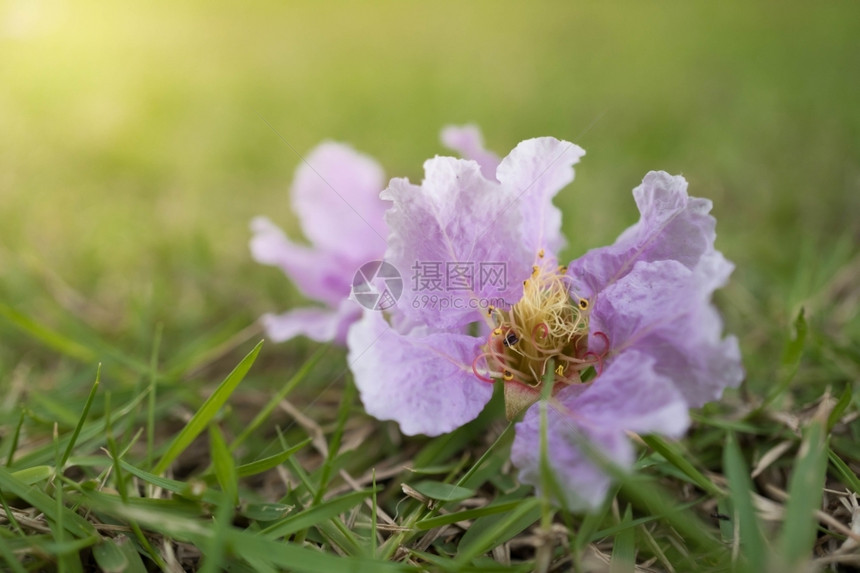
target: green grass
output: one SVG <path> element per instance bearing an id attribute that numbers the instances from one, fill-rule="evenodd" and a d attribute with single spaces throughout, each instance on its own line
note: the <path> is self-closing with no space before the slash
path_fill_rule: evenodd
<path id="1" fill-rule="evenodd" d="M 83 0 L 71 4 L 11 2 L 0 7 L 0 214 L 0 562 L 3 570 L 404 571 L 634 571 L 634 564 L 665 571 L 780 571 L 832 564 L 841 572 L 860 566 L 857 553 L 844 550 L 852 519 L 840 499 L 860 488 L 860 254 L 860 33 L 858 4 L 654 3 L 448 2 L 321 6 L 311 2 L 151 4 L 128 8 Z M 250 217 L 266 214 L 298 237 L 287 194 L 299 157 L 322 139 L 344 140 L 379 159 L 389 175 L 420 179 L 423 160 L 441 152 L 438 130 L 447 123 L 480 124 L 490 147 L 503 154 L 527 136 L 550 135 L 574 141 L 588 150 L 573 185 L 560 196 L 570 257 L 613 240 L 636 216 L 629 192 L 651 168 L 685 174 L 693 194 L 714 199 L 719 247 L 737 266 L 730 285 L 716 296 L 728 328 L 740 337 L 748 377 L 741 388 L 693 413 L 695 425 L 680 444 L 647 437 L 633 475 L 621 476 L 611 498 L 590 516 L 557 510 L 518 483 L 508 460 L 511 437 L 497 399 L 475 422 L 439 439 L 409 438 L 363 414 L 341 350 L 298 340 L 282 345 L 263 343 L 257 316 L 304 303 L 277 270 L 253 264 L 247 250 Z"/>

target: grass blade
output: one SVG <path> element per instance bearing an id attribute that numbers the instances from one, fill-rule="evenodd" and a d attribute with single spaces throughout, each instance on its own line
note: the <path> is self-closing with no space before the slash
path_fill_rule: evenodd
<path id="1" fill-rule="evenodd" d="M 156 329 L 150 357 L 149 370 L 149 381 L 146 424 L 146 467 L 152 467 L 153 453 L 155 438 L 155 414 L 157 399 L 158 356 L 162 338 L 163 328 L 160 323 Z"/>
<path id="2" fill-rule="evenodd" d="M 410 486 L 424 496 L 435 500 L 447 502 L 463 500 L 471 497 L 475 495 L 475 490 L 437 481 L 429 480 L 424 480 Z"/>
<path id="3" fill-rule="evenodd" d="M 350 510 L 369 496 L 372 492 L 368 489 L 349 493 L 325 502 L 321 503 L 287 518 L 262 530 L 261 534 L 269 538 L 277 539 L 314 526 L 324 521 Z"/>
<path id="4" fill-rule="evenodd" d="M 252 365 L 260 351 L 264 341 L 260 341 L 242 360 L 225 379 L 205 402 L 179 434 L 173 440 L 165 453 L 153 470 L 155 474 L 162 474 L 170 465 L 208 425 L 220 408 L 224 405 L 238 385 L 242 381 Z"/>
<path id="5" fill-rule="evenodd" d="M 632 510 L 629 504 L 626 509 L 620 525 L 625 526 L 615 537 L 610 566 L 610 573 L 633 573 L 635 569 L 635 556 L 636 550 L 635 545 L 634 526 L 632 523 Z"/>
<path id="6" fill-rule="evenodd" d="M 828 417 L 827 426 L 827 431 L 830 432 L 835 425 L 839 422 L 848 406 L 851 404 L 853 396 L 852 393 L 852 384 L 846 384 L 845 389 L 835 405 Z"/>
<path id="7" fill-rule="evenodd" d="M 806 430 L 789 485 L 789 498 L 786 505 L 784 525 L 778 546 L 777 558 L 782 560 L 783 572 L 805 567 L 805 563 L 813 556 L 812 550 L 816 537 L 817 522 L 813 512 L 820 507 L 823 490 L 827 458 L 826 453 L 827 449 L 824 428 L 821 422 L 813 421 Z"/>
<path id="8" fill-rule="evenodd" d="M 54 469 L 50 466 L 44 465 L 40 465 L 12 472 L 12 476 L 27 485 L 30 485 L 49 478 L 54 474 Z"/>
<path id="9" fill-rule="evenodd" d="M 418 530 L 427 530 L 457 522 L 476 519 L 484 516 L 511 511 L 523 503 L 521 499 L 497 504 L 492 504 L 479 508 L 457 512 L 420 520 L 415 525 Z"/>
<path id="10" fill-rule="evenodd" d="M 785 344 L 782 359 L 782 371 L 777 384 L 766 398 L 763 403 L 759 408 L 760 411 L 769 405 L 787 390 L 799 368 L 803 353 L 808 328 L 805 318 L 805 310 L 801 308 L 794 322 L 794 336 L 789 339 Z"/>
<path id="11" fill-rule="evenodd" d="M 226 569 L 223 563 L 226 557 L 226 549 L 228 545 L 227 538 L 234 512 L 234 503 L 229 492 L 222 492 L 214 517 L 214 524 L 211 528 L 211 536 L 205 546 L 203 563 L 200 569 L 200 573 L 217 573 Z M 226 447 L 222 440 L 222 445 L 225 451 Z"/>
<path id="12" fill-rule="evenodd" d="M 415 569 L 402 563 L 391 562 L 352 557 L 339 557 L 302 547 L 298 545 L 269 539 L 263 536 L 230 528 L 228 539 L 235 548 L 244 553 L 267 561 L 284 570 L 310 573 L 347 571 L 351 573 L 379 573 L 415 571 Z"/>
<path id="13" fill-rule="evenodd" d="M 296 453 L 310 443 L 313 439 L 309 438 L 277 454 L 246 464 L 240 465 L 236 470 L 238 477 L 246 477 L 255 475 L 262 473 L 280 465 L 286 461 Z"/>
<path id="14" fill-rule="evenodd" d="M 7 544 L 4 536 L 0 535 L 0 557 L 2 557 L 2 563 L 16 573 L 27 573 L 27 571 L 21 564 L 11 549 Z"/>
<path id="15" fill-rule="evenodd" d="M 242 443 L 268 418 L 280 402 L 304 379 L 323 356 L 330 346 L 326 345 L 319 348 L 283 386 L 267 403 L 254 418 L 245 428 L 233 441 L 230 447 L 232 451 Z"/>
<path id="16" fill-rule="evenodd" d="M 145 471 L 132 465 L 124 460 L 120 460 L 120 467 L 124 470 L 147 483 L 182 496 L 191 497 L 195 499 L 202 499 L 205 503 L 217 504 L 218 500 L 217 491 L 210 488 L 204 489 L 196 495 L 190 495 L 196 486 L 192 484 L 159 476 Z"/>
<path id="17" fill-rule="evenodd" d="M 58 471 L 62 471 L 72 452 L 86 420 L 91 407 L 100 384 L 101 363 L 97 369 L 96 378 L 85 403 L 83 410 L 71 436 L 64 453 L 59 462 Z"/>
<path id="18" fill-rule="evenodd" d="M 321 469 L 319 486 L 314 497 L 313 503 L 318 504 L 322 499 L 327 489 L 333 468 L 334 461 L 340 449 L 344 428 L 350 415 L 353 403 L 357 393 L 357 390 L 354 384 L 347 382 L 344 387 L 338 412 L 336 422 L 335 429 L 328 445 L 328 453 Z"/>
<path id="19" fill-rule="evenodd" d="M 15 326 L 49 347 L 65 355 L 84 363 L 91 363 L 96 362 L 97 358 L 96 354 L 93 350 L 46 327 L 13 308 L 0 302 L 0 315 L 6 319 Z"/>
<path id="20" fill-rule="evenodd" d="M 115 538 L 109 538 L 94 546 L 92 551 L 94 559 L 104 573 L 146 573 L 146 568 L 139 554 L 127 536 L 120 535 Z"/>
<path id="21" fill-rule="evenodd" d="M 746 560 L 750 571 L 764 571 L 767 546 L 762 532 L 760 523 L 755 513 L 750 494 L 753 490 L 753 486 L 748 468 L 743 458 L 739 447 L 733 433 L 729 433 L 727 439 L 724 455 L 724 465 L 729 484 L 730 494 L 734 509 L 734 514 L 733 518 L 738 520 L 740 549 Z"/>
<path id="22" fill-rule="evenodd" d="M 666 460 L 686 475 L 698 486 L 706 492 L 716 497 L 721 497 L 726 494 L 694 466 L 689 460 L 678 444 L 668 442 L 662 437 L 655 435 L 642 436 L 642 440 L 655 451 L 662 455 Z"/>
<path id="23" fill-rule="evenodd" d="M 235 505 L 238 501 L 238 480 L 235 463 L 223 437 L 220 431 L 214 423 L 209 426 L 210 444 L 210 453 L 215 473 L 216 478 L 223 491 L 229 500 Z"/>
<path id="24" fill-rule="evenodd" d="M 828 456 L 833 467 L 839 478 L 848 488 L 857 493 L 860 493 L 860 479 L 842 459 L 832 449 L 828 448 Z"/>
<path id="25" fill-rule="evenodd" d="M 476 521 L 472 527 L 462 539 L 458 547 L 458 552 L 453 564 L 453 569 L 458 570 L 462 569 L 478 556 L 509 539 L 535 522 L 541 515 L 540 501 L 534 497 L 521 502 L 513 511 L 503 516 L 489 516 L 490 526 L 483 528 L 478 527 L 480 521 Z"/>
<path id="26" fill-rule="evenodd" d="M 721 542 L 711 534 L 711 529 L 694 514 L 675 500 L 656 484 L 642 476 L 627 473 L 610 466 L 610 472 L 621 486 L 621 494 L 639 507 L 651 514 L 660 516 L 683 536 L 685 540 L 706 552 L 722 549 Z"/>
<path id="27" fill-rule="evenodd" d="M 103 443 L 107 427 L 107 419 L 104 418 L 84 425 L 77 440 L 79 448 L 90 447 Z M 134 411 L 140 402 L 145 398 L 145 394 L 138 394 L 112 414 L 116 426 L 124 429 L 132 423 L 133 417 L 127 415 Z M 38 448 L 22 455 L 13 465 L 26 467 L 53 461 L 53 454 L 46 448 Z M 65 436 L 59 440 L 61 448 L 69 437 Z M 86 442 L 93 442 L 86 446 L 82 445 Z"/>
<path id="28" fill-rule="evenodd" d="M 18 421 L 12 434 L 12 438 L 10 441 L 9 450 L 6 456 L 6 467 L 11 467 L 13 463 L 14 455 L 17 449 L 20 436 L 21 429 L 23 425 L 25 417 L 25 410 L 22 410 L 19 415 Z"/>
<path id="29" fill-rule="evenodd" d="M 105 423 L 108 451 L 112 460 L 115 485 L 120 497 L 125 504 L 129 504 L 129 493 L 126 484 L 126 477 L 122 471 L 120 463 L 123 452 L 121 453 L 116 442 L 112 428 L 110 402 L 111 395 L 108 391 L 105 395 Z M 140 544 L 147 552 L 154 561 L 163 569 L 164 564 L 159 555 L 153 548 L 146 537 L 138 524 L 132 520 L 130 524 L 131 528 Z"/>
<path id="30" fill-rule="evenodd" d="M 65 530 L 79 538 L 84 538 L 97 535 L 94 526 L 74 512 L 66 508 L 58 509 L 56 501 L 43 492 L 32 485 L 28 485 L 11 474 L 6 468 L 0 467 L 0 491 L 10 493 L 22 499 L 41 512 L 49 519 L 62 523 Z M 58 514 L 59 510 L 64 514 L 61 518 Z"/>

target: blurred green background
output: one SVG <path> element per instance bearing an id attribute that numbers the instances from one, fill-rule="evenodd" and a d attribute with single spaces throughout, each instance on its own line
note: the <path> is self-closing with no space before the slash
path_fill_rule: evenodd
<path id="1" fill-rule="evenodd" d="M 742 334 L 745 354 L 754 354 L 787 325 L 798 304 L 829 308 L 832 282 L 838 272 L 860 274 L 852 262 L 860 237 L 860 2 L 691 2 L 653 3 L 494 2 L 370 3 L 270 2 L 115 3 L 11 0 L 0 8 L 0 296 L 5 304 L 63 332 L 91 332 L 146 357 L 156 323 L 164 323 L 166 341 L 180 344 L 209 332 L 235 332 L 266 310 L 282 310 L 300 299 L 276 269 L 254 265 L 247 250 L 249 220 L 260 213 L 295 231 L 287 194 L 299 157 L 323 139 L 343 140 L 379 159 L 389 175 L 420 180 L 423 160 L 443 151 L 437 135 L 444 124 L 474 122 L 482 128 L 489 147 L 503 155 L 524 138 L 549 134 L 581 144 L 587 151 L 574 183 L 560 197 L 571 256 L 610 241 L 637 217 L 629 192 L 651 168 L 685 174 L 692 194 L 714 199 L 720 248 L 739 267 L 720 301 L 731 329 Z M 6 372 L 32 349 L 16 329 L 3 325 L 0 364 Z M 833 331 L 851 323 L 856 303 L 832 320 Z"/>

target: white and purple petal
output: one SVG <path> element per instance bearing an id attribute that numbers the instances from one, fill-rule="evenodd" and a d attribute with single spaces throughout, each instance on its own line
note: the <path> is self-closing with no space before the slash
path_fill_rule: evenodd
<path id="1" fill-rule="evenodd" d="M 602 503 L 612 480 L 602 465 L 608 462 L 626 470 L 633 464 L 634 452 L 626 433 L 630 431 L 641 433 L 657 433 L 671 437 L 680 437 L 690 425 L 686 403 L 671 381 L 655 371 L 653 358 L 635 351 L 629 351 L 618 357 L 590 386 L 570 386 L 561 390 L 549 401 L 535 403 L 516 427 L 516 436 L 512 449 L 512 460 L 520 471 L 520 481 L 541 488 L 542 408 L 546 411 L 546 452 L 548 465 L 565 498 L 563 502 L 571 510 L 594 509 Z"/>
<path id="2" fill-rule="evenodd" d="M 481 339 L 465 335 L 445 332 L 431 332 L 424 326 L 405 335 L 392 329 L 380 312 L 366 311 L 361 319 L 350 328 L 347 339 L 349 364 L 366 411 L 378 419 L 397 421 L 403 433 L 408 435 L 423 434 L 433 436 L 449 432 L 474 419 L 489 401 L 493 391 L 492 385 L 479 380 L 472 372 L 472 362 L 480 351 Z"/>
<path id="3" fill-rule="evenodd" d="M 252 237 L 250 243 L 251 255 L 257 262 L 278 267 L 291 279 L 305 296 L 322 302 L 333 308 L 349 295 L 353 271 L 350 263 L 346 263 L 339 253 L 321 250 L 297 244 L 288 239 L 281 229 L 265 217 L 255 217 L 251 223 Z"/>
<path id="4" fill-rule="evenodd" d="M 361 316 L 362 308 L 352 300 L 344 299 L 336 309 L 309 307 L 296 309 L 277 315 L 269 313 L 262 316 L 260 320 L 268 337 L 275 342 L 282 342 L 298 336 L 302 335 L 319 342 L 333 341 L 344 346 L 349 328 Z"/>
<path id="5" fill-rule="evenodd" d="M 709 214 L 712 204 L 707 200 L 688 196 L 686 180 L 680 176 L 672 176 L 664 172 L 650 172 L 645 177 L 642 184 L 632 191 L 641 215 L 640 220 L 621 234 L 613 245 L 594 249 L 570 264 L 568 271 L 574 295 L 591 298 L 631 271 L 636 263 L 666 260 L 675 260 L 690 269 L 694 268 L 702 257 L 714 250 L 715 230 L 715 219 Z"/>
<path id="6" fill-rule="evenodd" d="M 377 197 L 383 186 L 383 171 L 375 161 L 343 144 L 323 143 L 313 150 L 298 168 L 292 187 L 292 202 L 302 228 L 311 245 L 305 246 L 294 243 L 274 224 L 265 217 L 257 217 L 251 222 L 252 236 L 250 247 L 253 258 L 261 263 L 280 267 L 305 296 L 323 302 L 329 309 L 317 308 L 298 309 L 279 315 L 267 314 L 260 318 L 269 337 L 277 341 L 284 341 L 300 334 L 319 341 L 334 340 L 343 345 L 348 327 L 360 314 L 356 304 L 347 300 L 355 271 L 364 263 L 382 258 L 387 232 L 383 218 L 387 204 Z"/>
<path id="7" fill-rule="evenodd" d="M 475 161 L 479 164 L 482 173 L 486 179 L 496 181 L 496 172 L 501 159 L 494 153 L 485 149 L 482 135 L 477 126 L 471 125 L 464 126 L 446 126 L 441 133 L 442 143 L 448 148 L 458 152 L 463 158 Z"/>
<path id="8" fill-rule="evenodd" d="M 559 191 L 574 179 L 573 167 L 586 152 L 575 144 L 550 137 L 541 137 L 521 142 L 499 165 L 497 175 L 500 182 L 514 190 L 515 203 L 508 204 L 507 208 L 520 211 L 523 216 L 523 228 L 522 233 L 524 245 L 533 256 L 541 249 L 553 257 L 564 245 L 566 241 L 561 233 L 561 212 L 551 201 Z"/>
<path id="9" fill-rule="evenodd" d="M 425 178 L 421 186 L 411 184 L 405 179 L 394 179 L 380 197 L 394 202 L 385 219 L 390 229 L 389 244 L 385 259 L 396 266 L 404 277 L 404 292 L 399 303 L 402 312 L 418 322 L 442 329 L 456 329 L 481 318 L 476 301 L 501 298 L 512 303 L 520 298 L 522 290 L 520 274 L 529 275 L 532 256 L 525 247 L 519 233 L 522 217 L 516 205 L 515 189 L 486 179 L 475 162 L 445 157 L 437 157 L 425 162 Z M 482 280 L 482 272 L 490 265 L 503 269 L 502 280 Z"/>
<path id="10" fill-rule="evenodd" d="M 652 171 L 633 192 L 641 214 L 640 221 L 622 233 L 613 245 L 592 250 L 570 264 L 568 270 L 572 295 L 591 299 L 589 349 L 598 354 L 606 354 L 607 363 L 630 348 L 654 356 L 656 370 L 671 379 L 692 408 L 720 397 L 724 388 L 738 386 L 743 376 L 737 339 L 731 336 L 722 338 L 722 321 L 710 302 L 714 291 L 725 284 L 734 267 L 715 248 L 715 219 L 710 215 L 711 201 L 688 196 L 684 178 Z"/>
<path id="11" fill-rule="evenodd" d="M 721 318 L 710 302 L 713 291 L 724 285 L 734 267 L 719 253 L 714 251 L 702 257 L 692 270 L 677 261 L 637 262 L 629 273 L 606 288 L 595 298 L 590 320 L 591 332 L 590 345 L 604 347 L 606 339 L 598 340 L 595 333 L 602 332 L 608 338 L 610 347 L 607 362 L 611 363 L 616 354 L 623 354 L 631 348 L 653 357 L 656 371 L 670 378 L 692 408 L 719 398 L 725 388 L 738 386 L 743 377 L 738 342 L 734 336 L 722 337 L 723 326 Z"/>
<path id="12" fill-rule="evenodd" d="M 313 149 L 298 167 L 292 187 L 292 201 L 304 234 L 320 252 L 336 253 L 353 264 L 346 271 L 350 276 L 358 266 L 370 260 L 379 259 L 384 251 L 387 231 L 384 221 L 384 213 L 388 205 L 379 198 L 379 193 L 385 186 L 383 170 L 376 161 L 344 144 L 326 142 Z"/>

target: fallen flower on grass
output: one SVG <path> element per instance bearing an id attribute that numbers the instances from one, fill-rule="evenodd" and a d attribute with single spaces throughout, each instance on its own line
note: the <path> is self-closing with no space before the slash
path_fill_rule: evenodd
<path id="1" fill-rule="evenodd" d="M 631 467 L 635 454 L 626 432 L 653 433 L 679 438 L 689 426 L 688 409 L 718 398 L 726 387 L 739 385 L 743 375 L 736 338 L 722 336 L 722 321 L 710 301 L 713 291 L 725 283 L 734 267 L 714 248 L 715 226 L 710 201 L 688 196 L 684 178 L 651 171 L 633 193 L 642 218 L 610 246 L 594 249 L 567 265 L 560 265 L 556 254 L 564 244 L 560 212 L 551 201 L 574 177 L 573 167 L 585 153 L 577 145 L 548 137 L 524 141 L 500 162 L 482 149 L 478 131 L 447 132 L 455 147 L 478 161 L 436 157 L 425 162 L 425 178 L 420 186 L 395 178 L 380 197 L 391 203 L 385 217 L 389 232 L 385 261 L 413 273 L 397 306 L 386 314 L 366 310 L 348 332 L 349 361 L 366 410 L 380 419 L 397 421 L 405 434 L 440 435 L 473 420 L 491 398 L 494 383 L 503 384 L 508 417 L 514 419 L 524 411 L 511 452 L 522 482 L 541 487 L 541 467 L 548 467 L 560 488 L 561 502 L 572 510 L 596 508 L 608 492 L 610 478 L 587 448 L 623 468 Z M 446 272 L 444 284 L 421 275 L 427 270 Z"/>

